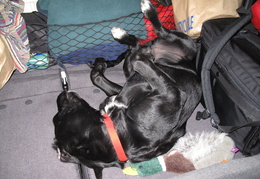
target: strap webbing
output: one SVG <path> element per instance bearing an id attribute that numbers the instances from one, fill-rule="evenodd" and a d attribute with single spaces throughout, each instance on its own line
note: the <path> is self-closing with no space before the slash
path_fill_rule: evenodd
<path id="1" fill-rule="evenodd" d="M 211 84 L 210 75 L 210 70 L 216 58 L 222 49 L 229 40 L 235 34 L 246 24 L 251 20 L 251 14 L 248 10 L 245 15 L 241 17 L 236 20 L 231 24 L 223 31 L 221 33 L 217 39 L 212 45 L 207 52 L 205 56 L 204 61 L 202 65 L 201 77 L 202 81 L 202 85 L 203 95 L 205 103 L 207 109 L 210 113 L 212 118 L 217 125 L 220 121 L 217 114 L 216 115 L 213 99 Z"/>

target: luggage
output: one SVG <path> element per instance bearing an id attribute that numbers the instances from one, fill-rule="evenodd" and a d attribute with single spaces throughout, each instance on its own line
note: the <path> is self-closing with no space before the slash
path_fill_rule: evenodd
<path id="1" fill-rule="evenodd" d="M 229 133 L 230 137 L 235 141 L 237 147 L 241 153 L 247 156 L 260 153 L 260 66 L 260 36 L 254 28 L 250 21 L 251 19 L 251 13 L 245 9 L 240 10 L 245 13 L 239 18 L 229 18 L 209 20 L 203 24 L 201 35 L 201 46 L 196 60 L 198 73 L 201 73 L 201 79 L 203 91 L 203 98 L 206 110 L 196 116 L 198 119 L 210 117 L 213 126 L 217 128 L 221 131 Z"/>
<path id="2" fill-rule="evenodd" d="M 36 53 L 40 54 L 42 53 L 46 53 L 49 51 L 47 41 L 47 17 L 44 15 L 38 12 L 33 12 L 31 13 L 22 13 L 22 15 L 26 23 L 27 32 L 29 40 L 30 48 L 31 48 L 30 52 L 32 53 Z"/>

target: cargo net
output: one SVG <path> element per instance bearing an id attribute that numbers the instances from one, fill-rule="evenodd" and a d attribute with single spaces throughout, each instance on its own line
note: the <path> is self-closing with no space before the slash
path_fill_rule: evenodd
<path id="1" fill-rule="evenodd" d="M 115 19 L 99 22 L 76 25 L 44 25 L 34 27 L 30 25 L 34 30 L 29 33 L 39 33 L 43 33 L 41 39 L 30 39 L 29 35 L 29 41 L 34 41 L 37 43 L 32 43 L 31 48 L 31 59 L 28 65 L 29 69 L 44 69 L 51 65 L 57 63 L 62 64 L 66 63 L 75 65 L 93 62 L 97 57 L 102 57 L 109 61 L 117 59 L 119 55 L 126 51 L 128 47 L 115 41 L 112 36 L 111 31 L 112 27 L 119 27 L 126 30 L 130 34 L 134 35 L 139 38 L 141 45 L 153 39 L 157 36 L 154 31 L 150 21 L 144 17 L 142 13 L 140 12 Z M 156 6 L 161 23 L 168 29 L 175 29 L 172 6 L 164 6 L 158 3 Z M 47 37 L 43 37 L 45 32 L 47 33 Z"/>

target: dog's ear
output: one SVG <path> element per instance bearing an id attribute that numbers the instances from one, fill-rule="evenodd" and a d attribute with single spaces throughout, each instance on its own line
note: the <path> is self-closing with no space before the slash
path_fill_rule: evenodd
<path id="1" fill-rule="evenodd" d="M 74 150 L 70 152 L 72 155 L 78 157 L 80 160 L 80 157 L 84 156 L 83 160 L 87 160 L 100 161 L 104 160 L 109 152 L 107 152 L 111 149 L 107 147 L 106 146 L 103 142 L 93 139 L 92 141 L 88 141 L 83 139 L 84 140 L 79 141 L 76 145 L 70 145 L 71 150 Z"/>
<path id="2" fill-rule="evenodd" d="M 89 149 L 84 146 L 82 141 L 77 137 L 72 137 L 74 138 L 70 138 L 70 140 L 65 142 L 62 142 L 62 148 L 71 155 L 76 157 L 80 156 L 84 156 L 89 153 Z M 60 145 L 59 147 L 61 147 Z"/>
<path id="3" fill-rule="evenodd" d="M 80 161 L 84 163 L 84 162 L 89 161 L 95 161 L 96 159 L 96 154 L 97 154 L 94 150 L 95 146 L 94 146 L 90 144 L 89 143 L 84 145 L 85 144 L 78 143 L 77 145 L 73 146 L 69 146 L 70 154 L 75 157 Z"/>
<path id="4" fill-rule="evenodd" d="M 59 125 L 60 121 L 60 119 L 58 115 L 59 114 L 56 114 L 53 119 L 53 123 L 55 127 Z"/>

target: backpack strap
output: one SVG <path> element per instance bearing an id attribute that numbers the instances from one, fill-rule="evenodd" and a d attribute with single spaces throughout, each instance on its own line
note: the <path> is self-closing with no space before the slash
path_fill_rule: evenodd
<path id="1" fill-rule="evenodd" d="M 221 33 L 219 37 L 212 45 L 207 52 L 205 56 L 205 59 L 202 65 L 201 77 L 202 83 L 203 98 L 204 98 L 206 108 L 207 108 L 204 112 L 209 114 L 212 120 L 215 124 L 219 124 L 220 122 L 219 118 L 215 111 L 215 107 L 214 105 L 212 92 L 210 76 L 210 70 L 216 58 L 222 49 L 225 45 L 231 38 L 234 34 L 235 34 L 242 28 L 251 20 L 251 15 L 252 17 L 250 10 L 246 10 L 246 9 L 242 7 L 239 11 L 245 14 L 236 20 L 231 24 L 223 31 Z"/>
<path id="2" fill-rule="evenodd" d="M 219 128 L 220 130 L 225 132 L 226 133 L 231 133 L 241 128 L 246 127 L 260 127 L 260 121 L 256 121 L 254 122 L 248 123 L 244 125 L 238 126 L 223 126 L 219 125 Z"/>

